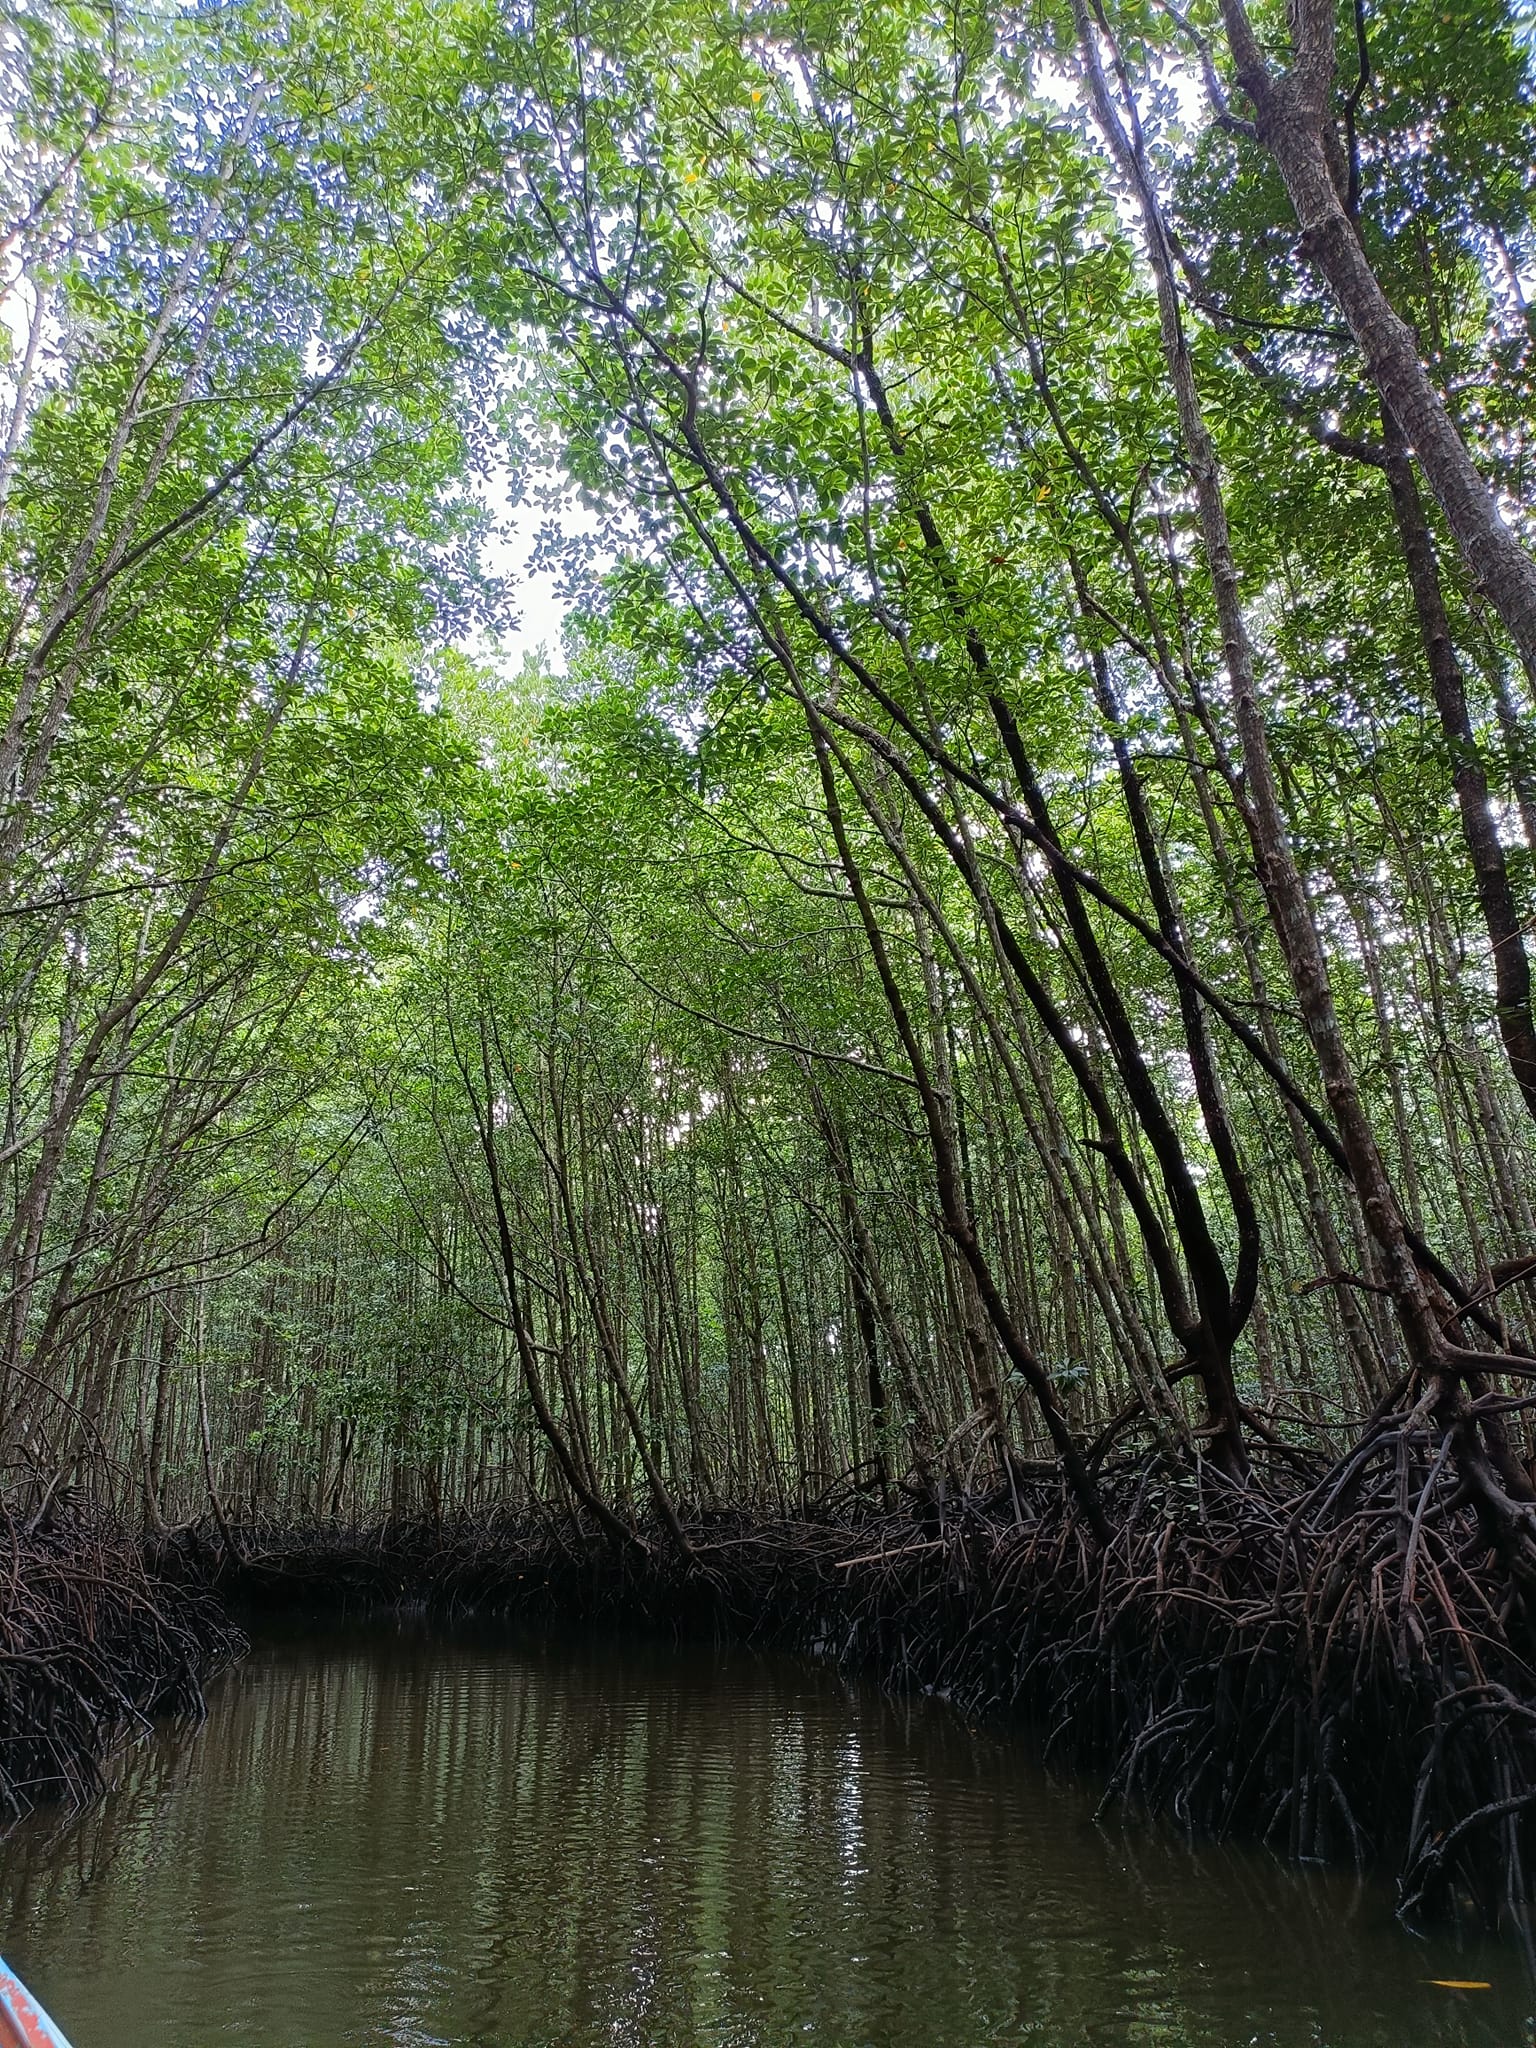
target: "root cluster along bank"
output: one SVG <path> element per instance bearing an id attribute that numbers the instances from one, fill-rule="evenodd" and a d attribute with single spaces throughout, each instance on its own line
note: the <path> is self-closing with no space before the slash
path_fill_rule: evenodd
<path id="1" fill-rule="evenodd" d="M 657 1522 L 618 1545 L 549 1518 L 511 1524 L 411 1521 L 353 1533 L 319 1528 L 249 1533 L 241 1559 L 222 1556 L 216 1581 L 231 1598 L 261 1607 L 422 1604 L 441 1613 L 717 1631 L 732 1639 L 816 1652 L 893 1687 L 936 1694 L 970 1716 L 1022 1709 L 1045 1753 L 1107 1772 L 1106 1801 L 1165 1814 L 1196 1832 L 1259 1838 L 1286 1855 L 1395 1870 L 1403 1913 L 1434 1915 L 1456 1906 L 1528 1932 L 1536 1807 L 1536 1684 L 1519 1609 L 1487 1567 L 1486 1540 L 1423 1444 L 1384 1430 L 1370 1455 L 1295 1492 L 1245 1490 L 1148 1465 L 1107 1481 L 1115 1535 L 1103 1550 L 1056 1487 L 1023 1480 L 1005 1498 L 935 1501 L 915 1515 L 849 1507 L 802 1520 L 714 1514 L 671 1531 Z"/>
<path id="2" fill-rule="evenodd" d="M 244 1638 L 213 1594 L 194 1584 L 173 1582 L 149 1567 L 138 1543 L 120 1531 L 65 1522 L 32 1528 L 0 1515 L 0 1825 L 45 1801 L 84 1803 L 103 1787 L 103 1767 L 115 1744 L 165 1718 L 194 1718 L 201 1713 L 204 1683 L 214 1671 L 243 1652 Z"/>

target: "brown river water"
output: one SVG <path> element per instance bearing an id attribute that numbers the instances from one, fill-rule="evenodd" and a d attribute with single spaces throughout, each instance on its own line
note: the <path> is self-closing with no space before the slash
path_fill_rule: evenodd
<path id="1" fill-rule="evenodd" d="M 1137 2044 L 1137 2048 L 1415 2048 L 1424 2043 L 1532 2048 L 1536 1993 L 1514 1948 L 1408 1936 L 1393 1920 L 1389 1890 L 1339 1873 L 1286 1869 L 1259 1851 L 1193 1847 L 1155 1826 L 1095 1821 L 1093 1786 L 1040 1769 L 1026 1731 L 969 1728 L 938 1703 L 902 1704 L 798 1662 L 626 1643 L 537 1644 L 378 1627 L 266 1642 L 213 1686 L 206 1725 L 126 1752 L 107 1801 L 72 1825 L 35 1817 L 0 1845 L 0 1946 L 78 2048 L 598 2048 L 982 2048 L 982 2044 Z M 1434 1978 L 1487 1980 L 1489 1990 L 1446 1990 Z"/>

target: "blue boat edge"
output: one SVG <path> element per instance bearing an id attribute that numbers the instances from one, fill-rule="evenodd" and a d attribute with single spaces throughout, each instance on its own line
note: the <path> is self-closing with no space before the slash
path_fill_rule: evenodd
<path id="1" fill-rule="evenodd" d="M 0 1957 L 0 2048 L 71 2048 L 71 2044 L 10 1966 Z"/>

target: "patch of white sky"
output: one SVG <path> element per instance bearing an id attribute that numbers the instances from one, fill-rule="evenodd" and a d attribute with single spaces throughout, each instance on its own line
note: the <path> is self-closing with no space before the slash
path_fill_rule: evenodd
<path id="1" fill-rule="evenodd" d="M 38 356 L 57 346 L 62 336 L 58 321 L 50 316 L 46 298 L 27 268 L 25 247 L 20 237 L 15 237 L 0 258 L 0 412 L 9 420 L 21 397 L 20 381 L 24 365 L 34 364 Z M 11 420 L 11 437 L 20 433 L 21 420 Z M 7 153 L 0 147 L 0 162 Z"/>
<path id="2" fill-rule="evenodd" d="M 545 476 L 539 490 L 514 503 L 509 473 L 499 467 L 480 479 L 480 493 L 494 522 L 481 551 L 485 569 L 510 583 L 514 623 L 490 640 L 475 634 L 461 651 L 492 663 L 505 673 L 515 673 L 528 655 L 537 654 L 553 674 L 563 673 L 565 663 L 564 628 L 577 600 L 569 573 L 561 573 L 539 561 L 541 539 L 552 525 L 565 537 L 588 537 L 598 529 L 598 517 L 580 502 L 575 486 Z M 591 578 L 595 581 L 602 568 L 594 565 Z"/>

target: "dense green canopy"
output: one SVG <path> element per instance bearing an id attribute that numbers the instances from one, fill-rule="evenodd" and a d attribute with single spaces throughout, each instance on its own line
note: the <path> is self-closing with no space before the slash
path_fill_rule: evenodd
<path id="1" fill-rule="evenodd" d="M 710 1508 L 1058 1473 L 1093 1524 L 1104 1463 L 1149 1442 L 1244 1485 L 1254 1463 L 1337 1446 L 1411 1372 L 1500 1527 L 1531 1520 L 1522 1422 L 1467 1403 L 1527 1377 L 1536 1060 L 1528 960 L 1536 891 L 1536 562 L 1532 561 L 1536 106 L 1529 37 L 1498 0 L 1429 4 L 966 7 L 606 0 L 594 7 L 241 0 L 190 11 L 43 4 L 4 30 L 0 837 L 5 1482 L 30 1514 L 69 1486 L 155 1527 L 180 1519 L 569 1508 L 609 1532 Z M 563 649 L 507 653 L 519 592 L 494 573 L 511 504 L 571 606 Z"/>

